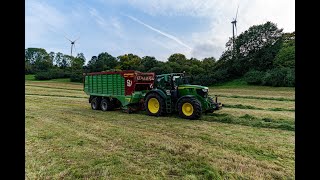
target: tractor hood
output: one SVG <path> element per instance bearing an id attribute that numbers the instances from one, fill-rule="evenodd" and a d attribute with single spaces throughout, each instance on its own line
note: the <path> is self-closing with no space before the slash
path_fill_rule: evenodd
<path id="1" fill-rule="evenodd" d="M 178 88 L 179 89 L 193 88 L 194 89 L 208 89 L 208 87 L 199 85 L 193 85 L 185 84 L 183 85 L 179 85 Z"/>

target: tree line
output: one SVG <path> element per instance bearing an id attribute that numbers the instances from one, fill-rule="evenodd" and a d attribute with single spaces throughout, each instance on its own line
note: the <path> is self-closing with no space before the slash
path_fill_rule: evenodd
<path id="1" fill-rule="evenodd" d="M 295 32 L 289 33 L 284 33 L 273 22 L 268 22 L 264 24 L 252 26 L 234 39 L 230 38 L 226 45 L 226 49 L 218 60 L 213 57 L 208 57 L 201 60 L 193 57 L 189 59 L 184 55 L 180 53 L 176 53 L 169 56 L 167 61 L 161 61 L 152 56 L 148 56 L 140 57 L 134 54 L 126 54 L 115 57 L 106 52 L 102 52 L 97 56 L 93 56 L 85 66 L 85 60 L 83 53 L 79 53 L 76 57 L 54 52 L 47 53 L 45 49 L 39 48 L 27 48 L 25 51 L 25 74 L 35 74 L 35 79 L 69 78 L 73 81 L 82 82 L 82 73 L 87 72 L 96 72 L 112 70 L 137 70 L 143 72 L 153 72 L 160 74 L 185 71 L 189 78 L 189 82 L 195 84 L 200 84 L 208 86 L 228 81 L 239 78 L 243 78 L 248 84 L 276 86 L 295 86 Z"/>

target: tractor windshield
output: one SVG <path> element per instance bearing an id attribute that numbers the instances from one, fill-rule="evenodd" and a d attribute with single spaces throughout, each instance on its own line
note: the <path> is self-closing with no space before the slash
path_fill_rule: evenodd
<path id="1" fill-rule="evenodd" d="M 184 84 L 188 84 L 188 82 L 186 78 L 181 76 L 173 76 L 172 81 L 173 79 L 174 86 L 178 86 Z"/>

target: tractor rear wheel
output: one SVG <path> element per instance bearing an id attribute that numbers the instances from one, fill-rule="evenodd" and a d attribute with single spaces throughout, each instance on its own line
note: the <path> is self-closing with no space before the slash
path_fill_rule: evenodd
<path id="1" fill-rule="evenodd" d="M 151 93 L 146 97 L 145 104 L 146 112 L 147 110 L 148 115 L 153 116 L 160 116 L 164 114 L 165 114 L 165 102 L 163 98 L 159 95 L 155 93 Z"/>
<path id="2" fill-rule="evenodd" d="M 101 99 L 98 97 L 94 97 L 91 101 L 91 108 L 94 110 L 99 110 L 100 108 L 100 103 Z"/>
<path id="3" fill-rule="evenodd" d="M 179 101 L 178 106 L 179 116 L 186 119 L 199 119 L 201 116 L 202 112 L 202 108 L 200 103 L 197 99 L 193 98 L 184 98 Z"/>
<path id="4" fill-rule="evenodd" d="M 102 100 L 100 106 L 101 110 L 104 111 L 108 111 L 113 110 L 113 104 L 110 100 L 110 99 L 105 98 L 103 99 Z"/>

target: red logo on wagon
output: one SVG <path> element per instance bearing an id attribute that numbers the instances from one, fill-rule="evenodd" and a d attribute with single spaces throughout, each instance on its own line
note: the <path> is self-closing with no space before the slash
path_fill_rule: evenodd
<path id="1" fill-rule="evenodd" d="M 154 77 L 152 76 L 139 76 L 139 75 L 136 77 L 138 81 L 153 81 L 154 79 Z"/>

